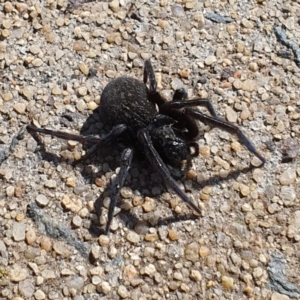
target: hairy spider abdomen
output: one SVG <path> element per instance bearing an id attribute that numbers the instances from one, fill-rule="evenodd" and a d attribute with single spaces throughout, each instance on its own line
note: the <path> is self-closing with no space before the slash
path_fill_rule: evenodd
<path id="1" fill-rule="evenodd" d="M 113 79 L 104 89 L 101 96 L 100 108 L 103 116 L 103 123 L 107 123 L 112 126 L 120 124 L 124 124 L 132 134 L 136 134 L 139 129 L 147 127 L 152 122 L 153 118 L 157 113 L 155 106 L 149 99 L 149 91 L 146 85 L 140 80 L 130 77 L 124 77 L 126 76 Z"/>

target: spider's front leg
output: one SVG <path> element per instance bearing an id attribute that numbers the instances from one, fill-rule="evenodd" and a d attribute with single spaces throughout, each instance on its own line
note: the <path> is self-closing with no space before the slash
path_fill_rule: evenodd
<path id="1" fill-rule="evenodd" d="M 235 125 L 224 120 L 219 118 L 208 116 L 198 111 L 191 109 L 188 108 L 184 110 L 184 114 L 185 114 L 213 127 L 217 127 L 226 131 L 234 134 L 237 136 L 241 143 L 245 145 L 247 149 L 260 159 L 262 163 L 266 163 L 266 159 L 258 152 L 253 144 L 250 140 L 243 132 L 240 128 Z"/>
<path id="2" fill-rule="evenodd" d="M 189 207 L 195 211 L 201 216 L 201 211 L 188 197 L 183 191 L 171 175 L 169 170 L 162 159 L 159 154 L 154 147 L 151 140 L 149 133 L 149 128 L 145 128 L 147 129 L 140 130 L 138 134 L 138 138 L 143 146 L 144 152 L 147 158 L 150 163 L 154 168 L 162 177 L 167 186 L 171 187 L 181 198 Z"/>
<path id="3" fill-rule="evenodd" d="M 114 210 L 116 206 L 118 197 L 120 193 L 120 190 L 123 186 L 130 167 L 133 155 L 133 151 L 131 148 L 127 148 L 123 151 L 121 159 L 120 171 L 112 184 L 110 202 L 108 214 L 108 219 L 105 230 L 105 234 L 109 233 L 111 223 L 113 218 Z"/>

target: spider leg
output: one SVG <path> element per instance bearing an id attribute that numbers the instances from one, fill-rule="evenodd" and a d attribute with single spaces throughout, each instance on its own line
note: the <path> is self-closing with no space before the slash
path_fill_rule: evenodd
<path id="1" fill-rule="evenodd" d="M 78 162 L 84 160 L 93 156 L 100 147 L 105 147 L 110 146 L 115 139 L 124 131 L 126 130 L 126 126 L 122 124 L 113 127 L 112 130 L 101 139 L 99 137 L 91 135 L 87 136 L 72 134 L 66 132 L 58 131 L 51 130 L 43 128 L 39 128 L 32 125 L 27 125 L 27 129 L 30 134 L 36 139 L 35 133 L 39 133 L 46 134 L 66 140 L 72 140 L 77 141 L 83 144 L 94 143 L 94 144 L 87 152 Z"/>
<path id="2" fill-rule="evenodd" d="M 231 133 L 236 134 L 241 143 L 245 145 L 247 149 L 255 155 L 264 163 L 266 162 L 266 159 L 257 151 L 255 147 L 252 143 L 241 130 L 237 126 L 226 121 L 220 118 L 219 118 L 208 116 L 198 111 L 192 109 L 186 108 L 183 113 L 213 127 L 217 127 L 225 130 Z"/>
<path id="3" fill-rule="evenodd" d="M 175 191 L 188 206 L 201 215 L 201 211 L 188 197 L 180 188 L 176 181 L 173 178 L 169 170 L 156 150 L 153 145 L 150 136 L 148 132 L 149 128 L 139 130 L 138 134 L 138 138 L 143 146 L 144 152 L 148 160 L 155 169 L 162 177 L 165 183 Z"/>
<path id="4" fill-rule="evenodd" d="M 105 234 L 108 234 L 113 217 L 114 210 L 117 203 L 118 195 L 119 197 L 120 190 L 123 186 L 131 164 L 133 154 L 133 150 L 131 148 L 127 148 L 123 151 L 122 155 L 121 160 L 120 170 L 115 180 L 112 185 L 111 190 L 111 197 L 108 214 L 108 219 L 105 230 Z"/>
<path id="5" fill-rule="evenodd" d="M 173 99 L 175 98 L 175 94 L 177 98 L 180 94 L 180 90 L 182 89 L 177 89 L 179 90 L 176 90 L 172 100 L 173 101 L 164 103 L 162 106 L 163 109 L 179 109 L 188 107 L 201 106 L 206 107 L 212 116 L 216 118 L 221 119 L 221 117 L 217 115 L 216 111 L 212 103 L 209 99 L 200 99 L 186 100 L 186 98 L 182 98 L 178 100 L 178 98 Z"/>
<path id="6" fill-rule="evenodd" d="M 150 60 L 146 60 L 144 64 L 144 73 L 143 80 L 146 85 L 147 82 L 149 78 L 149 89 L 150 93 L 155 93 L 157 88 L 157 83 L 155 78 L 155 74 L 151 63 Z"/>

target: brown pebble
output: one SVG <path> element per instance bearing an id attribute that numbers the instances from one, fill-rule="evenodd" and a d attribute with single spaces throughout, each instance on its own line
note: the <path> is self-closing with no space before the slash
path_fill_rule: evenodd
<path id="1" fill-rule="evenodd" d="M 43 236 L 40 240 L 40 244 L 41 248 L 48 252 L 52 249 L 52 243 L 50 238 L 46 236 Z"/>
<path id="2" fill-rule="evenodd" d="M 168 233 L 169 239 L 173 241 L 178 240 L 181 236 L 181 235 L 175 228 L 171 228 L 173 229 L 170 229 Z"/>
<path id="3" fill-rule="evenodd" d="M 31 229 L 27 231 L 25 236 L 25 240 L 28 245 L 32 245 L 36 240 L 36 235 L 35 230 Z"/>

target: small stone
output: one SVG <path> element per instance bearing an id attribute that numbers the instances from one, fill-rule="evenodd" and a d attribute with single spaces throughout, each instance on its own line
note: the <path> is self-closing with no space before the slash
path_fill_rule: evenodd
<path id="1" fill-rule="evenodd" d="M 71 198 L 67 195 L 64 195 L 61 201 L 62 205 L 67 209 L 75 213 L 79 212 L 82 208 L 82 201 L 79 199 Z"/>
<path id="2" fill-rule="evenodd" d="M 103 247 L 103 246 L 107 246 L 109 243 L 109 239 L 107 235 L 100 235 L 98 242 L 99 242 L 99 245 Z"/>
<path id="3" fill-rule="evenodd" d="M 86 41 L 82 40 L 77 40 L 73 42 L 73 50 L 76 51 L 80 52 L 81 51 L 88 51 L 89 49 L 89 47 Z"/>
<path id="4" fill-rule="evenodd" d="M 250 63 L 249 64 L 249 68 L 252 72 L 256 72 L 258 70 L 258 66 L 257 63 L 253 62 L 252 62 Z"/>
<path id="5" fill-rule="evenodd" d="M 64 257 L 69 257 L 71 254 L 71 252 L 69 248 L 65 243 L 61 241 L 58 241 L 53 244 L 53 248 L 56 253 Z"/>
<path id="6" fill-rule="evenodd" d="M 6 195 L 10 197 L 12 197 L 14 195 L 15 189 L 13 186 L 8 186 L 6 189 Z"/>
<path id="7" fill-rule="evenodd" d="M 155 265 L 151 264 L 150 264 L 146 266 L 145 265 L 144 273 L 150 277 L 153 277 L 154 276 L 156 272 L 156 268 Z"/>
<path id="8" fill-rule="evenodd" d="M 255 80 L 247 79 L 243 82 L 242 86 L 242 90 L 250 92 L 255 91 L 257 89 L 257 85 Z"/>
<path id="9" fill-rule="evenodd" d="M 230 168 L 230 167 L 229 163 L 218 156 L 215 156 L 214 159 L 215 162 L 226 170 L 229 170 Z"/>
<path id="10" fill-rule="evenodd" d="M 243 196 L 248 196 L 250 193 L 250 189 L 247 185 L 240 183 L 239 185 L 240 191 Z"/>
<path id="11" fill-rule="evenodd" d="M 294 183 L 294 182 L 296 179 L 296 171 L 294 169 L 290 168 L 288 168 L 280 175 L 279 180 L 282 185 L 288 185 Z"/>
<path id="12" fill-rule="evenodd" d="M 291 298 L 286 295 L 278 293 L 279 292 L 274 292 L 271 297 L 271 300 L 290 300 Z"/>
<path id="13" fill-rule="evenodd" d="M 46 236 L 43 236 L 40 240 L 40 244 L 41 248 L 48 252 L 51 251 L 52 247 L 52 243 L 50 238 Z"/>
<path id="14" fill-rule="evenodd" d="M 13 94 L 11 92 L 7 92 L 7 93 L 2 94 L 2 97 L 4 101 L 11 101 L 13 98 Z"/>
<path id="15" fill-rule="evenodd" d="M 190 70 L 186 68 L 185 68 L 179 71 L 179 73 L 180 77 L 183 78 L 189 78 L 190 72 Z"/>
<path id="16" fill-rule="evenodd" d="M 92 245 L 91 249 L 90 254 L 93 259 L 93 260 L 97 260 L 100 256 L 100 247 L 97 245 Z"/>
<path id="17" fill-rule="evenodd" d="M 87 106 L 89 110 L 95 110 L 98 106 L 98 104 L 96 102 L 92 101 L 91 101 L 87 103 Z"/>
<path id="18" fill-rule="evenodd" d="M 80 96 L 84 96 L 87 95 L 87 91 L 88 92 L 86 87 L 84 86 L 80 87 L 79 87 L 77 91 Z"/>
<path id="19" fill-rule="evenodd" d="M 170 240 L 174 241 L 179 239 L 181 236 L 181 234 L 174 228 L 173 228 L 169 230 L 168 235 L 170 239 Z"/>
<path id="20" fill-rule="evenodd" d="M 13 6 L 10 1 L 8 1 L 4 3 L 4 9 L 5 13 L 9 13 L 12 12 L 13 8 Z"/>
<path id="21" fill-rule="evenodd" d="M 38 289 L 34 294 L 35 299 L 38 300 L 42 300 L 46 298 L 46 296 L 44 292 L 42 290 Z"/>
<path id="22" fill-rule="evenodd" d="M 132 188 L 131 190 L 129 187 L 122 187 L 120 191 L 121 196 L 126 199 L 132 198 L 133 194 Z"/>
<path id="23" fill-rule="evenodd" d="M 126 238 L 128 241 L 134 244 L 139 243 L 140 239 L 140 236 L 135 232 L 134 231 L 130 231 L 127 235 Z"/>
<path id="24" fill-rule="evenodd" d="M 66 183 L 67 186 L 74 187 L 76 186 L 76 181 L 78 180 L 74 177 L 68 177 Z"/>
<path id="25" fill-rule="evenodd" d="M 16 112 L 20 114 L 24 114 L 26 109 L 26 104 L 24 103 L 16 103 L 13 107 Z"/>
<path id="26" fill-rule="evenodd" d="M 19 293 L 26 298 L 30 298 L 34 294 L 35 288 L 31 280 L 27 279 L 24 279 L 26 280 L 20 282 L 18 286 Z"/>
<path id="27" fill-rule="evenodd" d="M 207 65 L 211 65 L 217 61 L 217 60 L 216 56 L 209 56 L 205 59 L 204 63 Z"/>
<path id="28" fill-rule="evenodd" d="M 210 253 L 210 252 L 209 248 L 205 246 L 201 246 L 199 250 L 199 253 L 200 257 L 204 258 L 208 256 Z"/>
<path id="29" fill-rule="evenodd" d="M 191 242 L 193 243 L 188 244 L 185 248 L 184 252 L 185 256 L 186 259 L 190 261 L 195 262 L 199 260 L 199 244 L 195 242 Z"/>
<path id="30" fill-rule="evenodd" d="M 234 282 L 233 278 L 226 276 L 222 276 L 222 286 L 226 289 L 233 289 L 234 287 Z"/>
<path id="31" fill-rule="evenodd" d="M 22 281 L 26 279 L 28 275 L 28 273 L 27 269 L 23 269 L 20 267 L 10 270 L 9 277 L 12 282 L 18 282 Z"/>
<path id="32" fill-rule="evenodd" d="M 229 105 L 226 109 L 226 117 L 228 121 L 232 123 L 236 123 L 237 121 L 237 114 Z"/>
<path id="33" fill-rule="evenodd" d="M 54 271 L 49 269 L 44 269 L 41 274 L 44 279 L 52 279 L 56 278 L 56 275 Z"/>
<path id="34" fill-rule="evenodd" d="M 127 289 L 124 285 L 120 285 L 118 288 L 118 292 L 117 290 L 119 296 L 123 299 L 129 297 L 129 293 Z"/>
<path id="35" fill-rule="evenodd" d="M 240 79 L 236 79 L 235 81 L 234 79 L 233 86 L 234 88 L 238 90 L 242 89 L 243 85 L 243 83 Z"/>
<path id="36" fill-rule="evenodd" d="M 78 65 L 78 67 L 83 74 L 87 76 L 89 75 L 89 67 L 85 64 L 82 62 L 81 61 Z"/>
<path id="37" fill-rule="evenodd" d="M 42 207 L 44 207 L 48 205 L 49 201 L 49 199 L 45 196 L 46 195 L 41 194 L 37 195 L 36 200 L 36 202 Z"/>
<path id="38" fill-rule="evenodd" d="M 56 188 L 57 185 L 55 180 L 51 179 L 49 180 L 47 180 L 44 185 L 45 187 L 53 189 Z"/>
<path id="39" fill-rule="evenodd" d="M 28 245 L 32 245 L 36 240 L 36 235 L 35 230 L 31 229 L 27 231 L 25 236 L 25 240 Z"/>
<path id="40" fill-rule="evenodd" d="M 114 0 L 110 2 L 109 5 L 110 9 L 114 12 L 117 12 L 119 8 L 119 0 Z"/>
<path id="41" fill-rule="evenodd" d="M 55 54 L 55 57 L 56 61 L 57 61 L 65 55 L 65 52 L 62 50 L 58 49 Z"/>
<path id="42" fill-rule="evenodd" d="M 155 199 L 148 197 L 147 198 L 146 196 L 145 201 L 142 206 L 145 212 L 149 212 L 153 211 L 156 207 L 156 203 Z"/>
<path id="43" fill-rule="evenodd" d="M 63 26 L 65 22 L 64 18 L 60 17 L 58 17 L 55 22 L 58 27 L 59 25 L 59 27 Z"/>
<path id="44" fill-rule="evenodd" d="M 31 63 L 32 63 L 32 65 L 36 67 L 40 67 L 43 63 L 43 60 L 39 58 L 34 58 L 36 59 L 33 59 Z"/>
<path id="45" fill-rule="evenodd" d="M 111 287 L 109 283 L 105 281 L 101 283 L 100 286 L 97 287 L 97 291 L 100 292 L 101 292 L 106 295 L 110 293 L 111 291 Z"/>
<path id="46" fill-rule="evenodd" d="M 82 223 L 82 219 L 81 217 L 76 215 L 77 216 L 74 216 L 72 220 L 72 224 L 76 227 L 81 227 Z"/>
<path id="47" fill-rule="evenodd" d="M 63 92 L 62 91 L 56 84 L 52 89 L 51 91 L 52 95 L 59 95 Z"/>
<path id="48" fill-rule="evenodd" d="M 14 240 L 17 241 L 21 241 L 25 240 L 25 233 L 26 225 L 23 223 L 15 222 L 13 226 L 12 232 Z"/>
<path id="49" fill-rule="evenodd" d="M 130 264 L 126 266 L 125 267 L 123 273 L 124 279 L 126 280 L 131 281 L 137 277 L 138 273 L 138 272 L 135 267 L 135 266 Z"/>
<path id="50" fill-rule="evenodd" d="M 202 279 L 201 273 L 197 270 L 191 270 L 190 275 L 190 277 L 192 280 L 200 282 Z"/>

